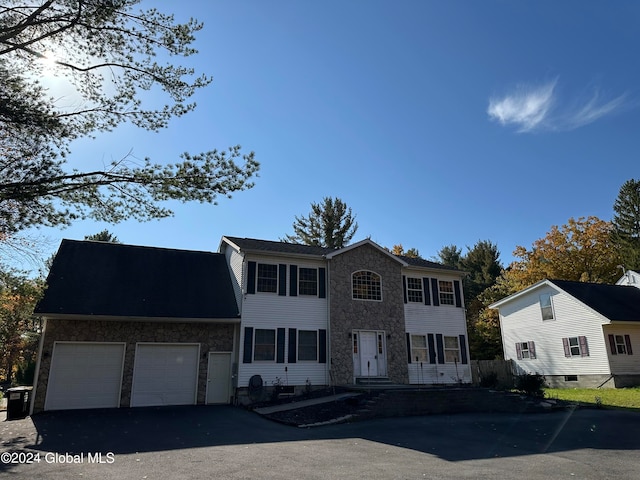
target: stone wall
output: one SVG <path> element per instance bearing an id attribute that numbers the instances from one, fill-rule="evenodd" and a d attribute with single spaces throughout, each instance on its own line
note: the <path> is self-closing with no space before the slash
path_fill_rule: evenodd
<path id="1" fill-rule="evenodd" d="M 34 403 L 34 412 L 43 411 L 53 349 L 54 341 L 89 342 L 126 342 L 122 389 L 120 401 L 120 407 L 128 407 L 130 403 L 136 342 L 181 343 L 200 343 L 200 357 L 197 400 L 198 404 L 205 404 L 208 355 L 204 355 L 205 352 L 233 352 L 234 324 L 200 323 L 131 322 L 83 320 L 52 320 L 47 320 Z"/>
<path id="2" fill-rule="evenodd" d="M 332 258 L 330 262 L 330 323 L 331 367 L 333 382 L 339 385 L 353 384 L 354 373 L 353 368 L 353 349 L 350 333 L 354 330 L 384 330 L 386 335 L 388 377 L 394 383 L 402 384 L 408 383 L 408 379 L 401 264 L 397 261 L 370 245 L 365 245 L 345 252 Z M 379 274 L 382 279 L 382 301 L 352 300 L 352 273 L 360 270 L 368 270 Z"/>

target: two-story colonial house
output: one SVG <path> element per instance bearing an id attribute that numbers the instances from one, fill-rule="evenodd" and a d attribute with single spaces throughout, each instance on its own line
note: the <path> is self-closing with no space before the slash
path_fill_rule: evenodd
<path id="1" fill-rule="evenodd" d="M 34 411 L 73 408 L 248 402 L 256 391 L 263 392 L 277 385 L 298 391 L 309 388 L 377 381 L 389 384 L 443 384 L 470 383 L 471 377 L 462 286 L 463 272 L 426 260 L 396 256 L 368 239 L 337 250 L 297 244 L 223 236 L 217 253 L 197 252 L 94 242 L 63 241 L 48 278 L 49 287 L 36 311 L 47 320 L 40 348 L 34 403 Z"/>

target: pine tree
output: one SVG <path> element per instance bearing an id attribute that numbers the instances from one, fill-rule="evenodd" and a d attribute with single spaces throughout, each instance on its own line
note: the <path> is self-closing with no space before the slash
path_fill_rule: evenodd
<path id="1" fill-rule="evenodd" d="M 296 217 L 293 226 L 294 234 L 285 236 L 282 240 L 286 242 L 325 247 L 337 249 L 348 245 L 355 234 L 358 227 L 351 209 L 340 198 L 324 197 L 322 203 L 311 203 L 311 213 L 307 216 Z"/>
<path id="2" fill-rule="evenodd" d="M 615 214 L 612 221 L 613 227 L 613 239 L 620 253 L 623 265 L 628 269 L 636 270 L 640 268 L 640 180 L 631 179 L 624 183 L 620 189 L 618 196 L 613 207 Z"/>

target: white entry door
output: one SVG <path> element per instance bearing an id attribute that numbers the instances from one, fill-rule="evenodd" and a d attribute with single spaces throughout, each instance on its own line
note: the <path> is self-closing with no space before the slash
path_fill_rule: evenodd
<path id="1" fill-rule="evenodd" d="M 361 376 L 378 376 L 378 358 L 377 337 L 376 332 L 362 331 L 359 332 L 360 348 L 360 354 Z"/>
<path id="2" fill-rule="evenodd" d="M 209 352 L 206 403 L 213 404 L 229 403 L 230 391 L 229 387 L 230 383 L 231 359 L 231 353 L 217 353 Z"/>

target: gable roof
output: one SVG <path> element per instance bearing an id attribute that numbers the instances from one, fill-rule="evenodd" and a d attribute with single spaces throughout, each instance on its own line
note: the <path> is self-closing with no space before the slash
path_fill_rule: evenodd
<path id="1" fill-rule="evenodd" d="M 390 252 L 377 244 L 371 240 L 367 238 L 358 242 L 344 247 L 339 249 L 334 250 L 330 253 L 325 256 L 330 259 L 336 256 L 360 247 L 364 245 L 368 245 L 379 251 L 381 253 L 388 256 L 395 261 L 403 265 L 403 266 L 407 266 L 407 262 L 402 259 L 401 257 L 394 255 Z"/>
<path id="2" fill-rule="evenodd" d="M 489 308 L 498 308 L 511 301 L 544 286 L 551 286 L 569 295 L 604 317 L 611 321 L 640 321 L 640 288 L 629 286 L 602 284 L 560 280 L 551 280 L 545 279 L 518 292 L 502 299 L 490 305 Z"/>
<path id="3" fill-rule="evenodd" d="M 199 319 L 236 319 L 239 315 L 230 275 L 224 255 L 215 253 L 136 246 L 103 242 L 63 240 L 53 262 L 47 281 L 47 288 L 43 298 L 36 307 L 35 313 L 43 315 L 91 315 L 125 317 Z"/>

